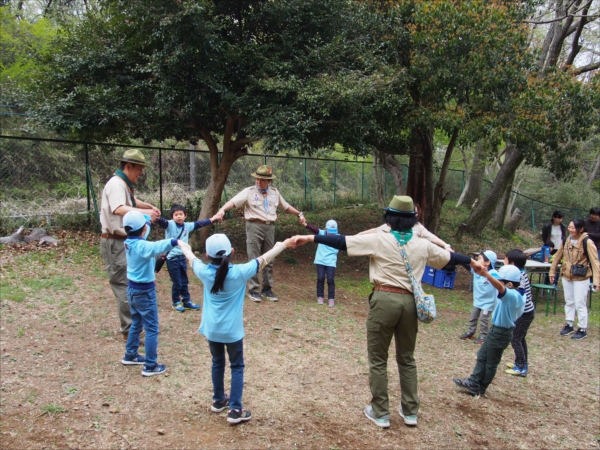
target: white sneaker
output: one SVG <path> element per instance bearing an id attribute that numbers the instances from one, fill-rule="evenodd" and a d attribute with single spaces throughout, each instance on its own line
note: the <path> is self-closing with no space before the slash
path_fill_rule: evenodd
<path id="1" fill-rule="evenodd" d="M 398 411 L 400 413 L 399 414 L 404 420 L 405 425 L 410 426 L 416 426 L 417 424 L 417 415 L 404 415 L 402 409 L 401 405 Z"/>

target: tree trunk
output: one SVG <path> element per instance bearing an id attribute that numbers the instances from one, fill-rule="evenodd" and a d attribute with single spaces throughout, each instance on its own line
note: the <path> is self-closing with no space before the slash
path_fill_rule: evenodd
<path id="1" fill-rule="evenodd" d="M 395 155 L 394 155 L 378 150 L 373 151 L 374 159 L 376 155 L 384 169 L 388 171 L 393 178 L 396 186 L 396 195 L 406 195 L 406 188 L 404 180 L 402 164 L 398 160 Z"/>
<path id="2" fill-rule="evenodd" d="M 515 172 L 508 175 L 507 182 L 506 186 L 501 198 L 500 202 L 498 202 L 494 213 L 494 218 L 493 227 L 497 230 L 502 230 L 504 226 L 507 210 L 511 195 L 515 176 Z"/>
<path id="3" fill-rule="evenodd" d="M 373 158 L 373 169 L 375 185 L 376 192 L 378 204 L 380 208 L 384 208 L 386 205 L 385 201 L 384 188 L 383 184 L 385 181 L 384 173 L 380 165 L 380 163 L 377 150 L 372 152 Z"/>
<path id="4" fill-rule="evenodd" d="M 497 175 L 488 194 L 471 213 L 467 221 L 460 226 L 457 232 L 457 237 L 460 238 L 464 232 L 479 236 L 491 218 L 499 198 L 503 195 L 507 185 L 514 175 L 514 173 L 523 161 L 525 156 L 516 146 L 509 144 L 506 151 L 504 163 Z"/>
<path id="5" fill-rule="evenodd" d="M 209 218 L 216 213 L 220 206 L 221 196 L 233 164 L 238 159 L 247 154 L 246 144 L 253 140 L 244 137 L 233 140 L 231 139 L 235 126 L 240 119 L 238 116 L 232 116 L 228 118 L 223 140 L 222 154 L 220 163 L 217 141 L 208 130 L 201 130 L 201 137 L 206 143 L 208 147 L 210 155 L 211 178 L 203 202 L 199 215 L 198 220 Z M 199 238 L 200 245 L 203 245 L 208 236 L 211 227 L 204 227 L 200 229 Z"/>
<path id="6" fill-rule="evenodd" d="M 458 128 L 453 133 L 447 148 L 437 184 L 434 191 L 433 200 L 431 220 L 428 223 L 428 228 L 433 234 L 437 234 L 439 225 L 442 208 L 448 193 L 444 191 L 448 170 L 450 164 L 451 158 L 458 136 Z"/>
<path id="7" fill-rule="evenodd" d="M 592 172 L 589 177 L 586 187 L 589 189 L 591 188 L 600 168 L 600 151 L 597 155 L 593 171 Z"/>
<path id="8" fill-rule="evenodd" d="M 470 209 L 476 199 L 480 199 L 482 183 L 485 171 L 484 142 L 479 140 L 475 145 L 475 149 L 473 163 L 471 170 L 463 200 L 463 203 Z"/>
<path id="9" fill-rule="evenodd" d="M 412 145 L 410 157 L 408 181 L 407 184 L 407 193 L 420 207 L 420 221 L 426 226 L 432 218 L 433 194 L 433 132 L 430 130 L 416 129 L 412 133 Z"/>
<path id="10" fill-rule="evenodd" d="M 519 208 L 516 208 L 507 224 L 506 228 L 512 233 L 514 234 L 515 233 L 523 218 L 523 214 Z"/>
<path id="11" fill-rule="evenodd" d="M 469 159 L 467 153 L 467 149 L 460 147 L 460 149 L 463 161 L 464 169 L 464 185 L 460 196 L 455 207 L 457 208 L 461 206 L 464 202 L 465 195 L 468 189 L 471 174 L 470 172 L 470 168 L 468 163 Z"/>

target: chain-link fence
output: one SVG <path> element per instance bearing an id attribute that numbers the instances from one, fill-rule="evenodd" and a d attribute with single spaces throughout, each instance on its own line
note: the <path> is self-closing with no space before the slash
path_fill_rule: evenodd
<path id="1" fill-rule="evenodd" d="M 139 148 L 144 154 L 149 166 L 137 187 L 136 196 L 167 211 L 173 203 L 185 204 L 193 218 L 198 213 L 210 180 L 210 156 L 208 151 L 157 147 L 141 147 L 30 138 L 0 137 L 0 220 L 11 223 L 11 228 L 17 225 L 31 225 L 44 221 L 49 224 L 60 216 L 95 226 L 103 186 L 117 168 L 118 161 L 127 147 Z M 223 192 L 222 204 L 254 181 L 250 174 L 263 164 L 270 165 L 277 177 L 274 184 L 289 203 L 300 209 L 326 209 L 330 206 L 377 202 L 373 170 L 371 162 L 268 155 L 247 155 L 233 164 Z M 520 208 L 527 218 L 521 225 L 536 230 L 551 217 L 553 210 L 560 209 L 568 217 L 587 217 L 586 209 L 559 206 L 515 193 L 514 206 Z M 465 177 L 464 171 L 450 170 L 447 176 L 446 188 L 448 201 L 457 201 L 464 187 Z M 387 200 L 397 191 L 392 177 L 385 171 L 384 195 Z M 483 182 L 482 197 L 488 193 L 491 183 Z M 408 167 L 403 166 L 404 180 L 408 179 Z"/>

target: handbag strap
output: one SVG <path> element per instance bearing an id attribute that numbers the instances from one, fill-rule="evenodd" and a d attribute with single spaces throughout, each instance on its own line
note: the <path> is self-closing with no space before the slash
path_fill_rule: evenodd
<path id="1" fill-rule="evenodd" d="M 415 277 L 406 252 L 403 245 L 398 242 L 398 247 L 401 254 L 410 280 L 413 288 L 413 295 L 425 295 L 423 290 L 420 282 Z"/>

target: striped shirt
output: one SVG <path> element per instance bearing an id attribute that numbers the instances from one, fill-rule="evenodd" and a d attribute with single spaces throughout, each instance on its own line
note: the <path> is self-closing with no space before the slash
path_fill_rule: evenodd
<path id="1" fill-rule="evenodd" d="M 528 313 L 534 311 L 535 308 L 533 302 L 530 282 L 527 274 L 524 270 L 521 273 L 520 289 L 523 289 L 524 293 L 525 300 L 526 300 L 524 308 L 524 313 Z"/>

